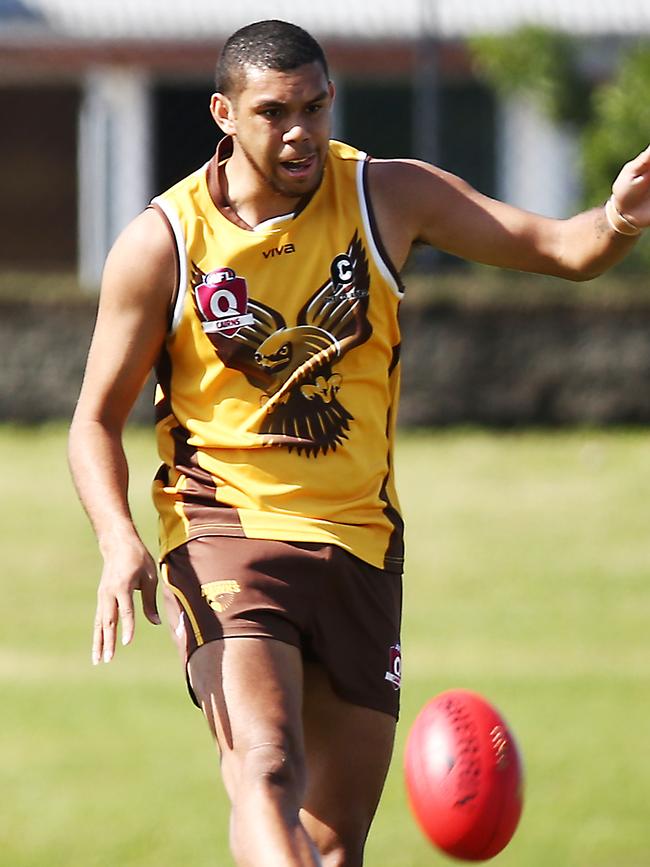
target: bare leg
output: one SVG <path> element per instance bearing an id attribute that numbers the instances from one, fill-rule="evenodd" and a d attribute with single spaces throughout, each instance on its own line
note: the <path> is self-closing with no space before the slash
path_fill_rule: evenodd
<path id="1" fill-rule="evenodd" d="M 361 867 L 367 835 L 382 792 L 392 753 L 396 723 L 393 717 L 384 713 L 344 702 L 333 691 L 325 671 L 319 666 L 305 665 L 304 726 L 307 756 L 308 786 L 302 813 L 303 824 L 319 849 L 324 867 Z"/>
<path id="2" fill-rule="evenodd" d="M 189 665 L 190 681 L 221 750 L 223 779 L 232 804 L 231 825 L 231 849 L 239 867 L 317 867 L 321 860 L 299 817 L 300 806 L 304 797 L 306 777 L 301 713 L 302 695 L 302 662 L 298 648 L 276 640 L 256 638 L 230 638 L 205 645 L 194 652 Z"/>

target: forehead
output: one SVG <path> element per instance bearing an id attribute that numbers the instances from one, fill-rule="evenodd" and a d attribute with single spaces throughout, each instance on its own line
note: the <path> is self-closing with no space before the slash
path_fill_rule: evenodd
<path id="1" fill-rule="evenodd" d="M 287 71 L 283 71 L 246 65 L 237 99 L 251 103 L 309 101 L 327 91 L 328 81 L 321 64 L 316 61 Z"/>

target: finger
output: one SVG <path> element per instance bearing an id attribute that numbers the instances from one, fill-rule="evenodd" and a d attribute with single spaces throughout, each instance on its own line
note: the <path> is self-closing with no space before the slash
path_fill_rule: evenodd
<path id="1" fill-rule="evenodd" d="M 637 156 L 631 160 L 629 162 L 626 167 L 633 180 L 646 173 L 650 165 L 650 146 Z"/>
<path id="2" fill-rule="evenodd" d="M 93 665 L 97 665 L 101 658 L 103 646 L 103 635 L 101 619 L 97 611 L 94 623 L 92 647 L 92 653 L 91 657 Z"/>
<path id="3" fill-rule="evenodd" d="M 102 620 L 101 631 L 102 629 L 103 653 L 103 659 L 104 663 L 110 662 L 114 655 L 116 639 L 118 612 L 117 602 L 113 599 L 106 607 Z"/>
<path id="4" fill-rule="evenodd" d="M 119 617 L 121 620 L 121 634 L 122 645 L 126 646 L 132 641 L 135 628 L 135 623 L 133 599 L 132 594 L 127 594 L 118 598 L 118 605 Z"/>
<path id="5" fill-rule="evenodd" d="M 646 149 L 641 152 L 632 162 L 636 165 L 647 165 L 650 160 L 650 144 Z"/>
<path id="6" fill-rule="evenodd" d="M 147 572 L 147 577 L 142 583 L 141 590 L 143 611 L 147 619 L 154 625 L 159 625 L 161 622 L 157 607 L 156 593 L 157 585 L 157 576 L 155 572 L 152 574 Z"/>

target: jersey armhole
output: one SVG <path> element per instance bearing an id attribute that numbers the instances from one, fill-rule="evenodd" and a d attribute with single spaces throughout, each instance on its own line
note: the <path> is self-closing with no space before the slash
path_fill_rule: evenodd
<path id="1" fill-rule="evenodd" d="M 171 335 L 178 326 L 182 316 L 187 286 L 187 257 L 184 233 L 177 213 L 173 207 L 161 197 L 155 197 L 148 206 L 159 213 L 170 233 L 175 254 L 176 268 L 176 283 L 170 303 L 169 312 L 168 330 Z"/>
<path id="2" fill-rule="evenodd" d="M 365 154 L 364 159 L 360 160 L 357 166 L 357 188 L 364 228 L 370 243 L 372 255 L 379 270 L 395 295 L 401 298 L 404 294 L 404 286 L 398 272 L 386 251 L 380 235 L 374 214 L 368 188 L 368 168 L 371 158 Z"/>

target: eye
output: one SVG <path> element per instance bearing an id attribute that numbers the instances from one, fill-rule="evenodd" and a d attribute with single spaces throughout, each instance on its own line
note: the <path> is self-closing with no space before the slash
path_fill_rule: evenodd
<path id="1" fill-rule="evenodd" d="M 318 104 L 313 104 L 308 106 L 306 110 L 308 114 L 313 114 L 317 113 L 322 110 L 324 104 L 320 103 L 316 103 Z"/>
<path id="2" fill-rule="evenodd" d="M 270 107 L 272 108 L 267 108 L 260 111 L 260 114 L 264 117 L 268 119 L 276 119 L 280 117 L 281 113 L 280 108 L 276 107 Z"/>

